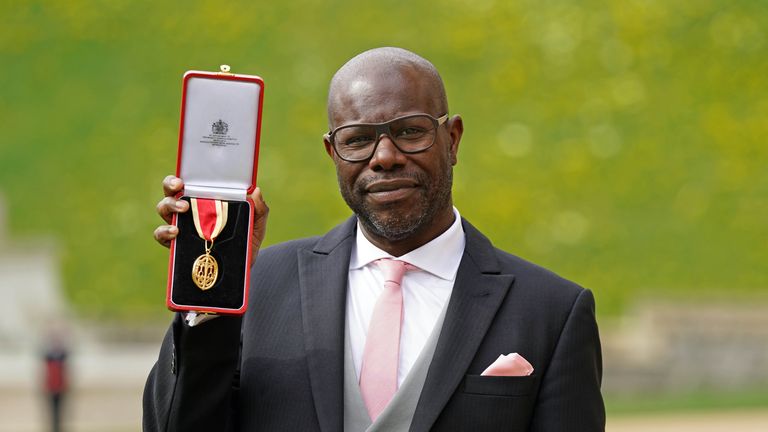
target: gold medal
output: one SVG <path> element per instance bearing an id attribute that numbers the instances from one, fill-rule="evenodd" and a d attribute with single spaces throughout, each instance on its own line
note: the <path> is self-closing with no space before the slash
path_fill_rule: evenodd
<path id="1" fill-rule="evenodd" d="M 220 234 L 227 222 L 228 210 L 228 203 L 218 200 L 191 198 L 190 205 L 192 212 L 194 224 L 198 234 L 204 241 L 205 253 L 197 258 L 194 262 L 192 268 L 192 279 L 195 285 L 202 290 L 208 290 L 214 286 L 218 277 L 218 263 L 210 253 L 213 247 L 214 240 Z"/>
<path id="2" fill-rule="evenodd" d="M 215 284 L 218 274 L 218 264 L 214 257 L 210 253 L 210 247 L 208 247 L 206 240 L 206 253 L 200 256 L 194 261 L 192 269 L 192 278 L 194 283 L 202 290 L 210 289 Z"/>

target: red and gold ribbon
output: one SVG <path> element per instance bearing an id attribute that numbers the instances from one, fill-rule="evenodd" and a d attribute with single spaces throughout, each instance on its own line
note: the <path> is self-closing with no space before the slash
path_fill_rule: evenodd
<path id="1" fill-rule="evenodd" d="M 196 259 L 193 264 L 192 273 L 193 282 L 202 290 L 210 289 L 215 284 L 218 274 L 218 264 L 210 253 L 214 241 L 218 236 L 226 225 L 228 214 L 228 203 L 224 201 L 209 199 L 195 198 L 191 198 L 190 203 L 194 224 L 198 234 L 204 240 L 205 248 L 205 253 Z"/>
<path id="2" fill-rule="evenodd" d="M 195 227 L 199 236 L 205 240 L 212 242 L 221 232 L 227 223 L 228 211 L 228 203 L 225 201 L 209 199 L 195 198 L 191 198 L 190 203 Z"/>

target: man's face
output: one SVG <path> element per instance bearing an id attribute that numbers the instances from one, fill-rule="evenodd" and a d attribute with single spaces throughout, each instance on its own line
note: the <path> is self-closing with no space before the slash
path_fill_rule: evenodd
<path id="1" fill-rule="evenodd" d="M 433 222 L 452 216 L 451 188 L 452 184 L 452 167 L 456 162 L 456 152 L 460 136 L 449 132 L 453 121 L 437 128 L 434 146 L 424 151 L 414 154 L 405 154 L 399 151 L 389 137 L 383 135 L 371 159 L 360 162 L 346 162 L 336 155 L 330 143 L 326 140 L 326 150 L 334 161 L 341 193 L 348 206 L 356 213 L 367 232 L 389 241 L 399 241 L 429 230 Z M 397 71 L 375 71 L 360 74 L 351 81 L 345 82 L 335 94 L 330 111 L 332 127 L 361 123 L 378 123 L 409 114 L 427 113 L 436 118 L 446 113 L 438 111 L 436 96 L 416 70 L 408 68 Z"/>

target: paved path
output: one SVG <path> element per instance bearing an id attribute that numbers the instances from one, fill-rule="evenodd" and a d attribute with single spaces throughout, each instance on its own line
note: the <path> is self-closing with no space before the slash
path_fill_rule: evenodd
<path id="1" fill-rule="evenodd" d="M 762 410 L 741 410 L 714 412 L 676 413 L 670 413 L 638 416 L 609 418 L 606 432 L 732 432 L 768 432 L 768 410 Z"/>

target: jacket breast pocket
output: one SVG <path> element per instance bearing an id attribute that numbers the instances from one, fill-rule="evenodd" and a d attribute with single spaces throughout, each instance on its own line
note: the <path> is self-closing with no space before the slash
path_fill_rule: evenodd
<path id="1" fill-rule="evenodd" d="M 496 396 L 504 396 L 513 397 L 526 396 L 532 393 L 538 377 L 534 374 L 529 376 L 494 376 L 466 375 L 464 381 L 463 392 L 469 394 Z"/>
<path id="2" fill-rule="evenodd" d="M 527 430 L 531 420 L 539 379 L 537 375 L 517 377 L 495 376 L 465 375 L 463 381 L 446 406 L 431 429 L 432 432 L 452 432 L 456 431 L 493 432 L 499 431 L 522 432 Z"/>

